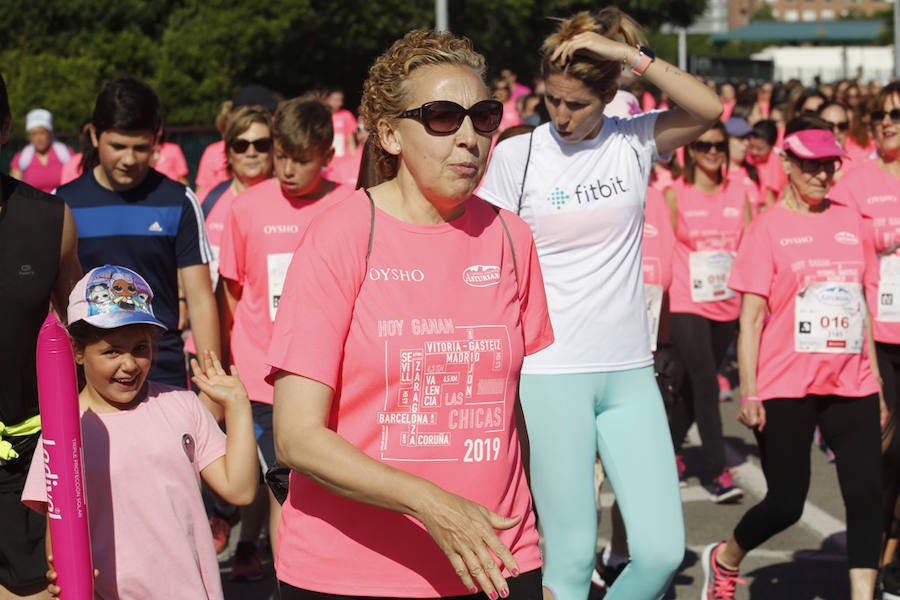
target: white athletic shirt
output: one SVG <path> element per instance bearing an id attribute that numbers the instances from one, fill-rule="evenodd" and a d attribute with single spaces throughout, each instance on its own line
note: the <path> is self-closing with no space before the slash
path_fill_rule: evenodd
<path id="1" fill-rule="evenodd" d="M 601 372 L 638 368 L 652 364 L 642 279 L 641 246 L 645 198 L 652 162 L 658 158 L 654 135 L 655 122 L 659 113 L 646 113 L 629 119 L 605 118 L 601 131 L 595 138 L 574 144 L 562 141 L 550 123 L 539 126 L 534 132 L 521 206 L 519 202 L 529 145 L 529 135 L 519 135 L 497 145 L 478 194 L 491 203 L 520 214 L 532 228 L 544 278 L 550 315 L 556 341 L 546 349 L 526 357 L 522 373 L 535 374 Z"/>

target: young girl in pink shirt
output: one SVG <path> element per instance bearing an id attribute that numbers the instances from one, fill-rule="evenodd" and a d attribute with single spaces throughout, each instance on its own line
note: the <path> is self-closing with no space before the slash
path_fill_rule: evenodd
<path id="1" fill-rule="evenodd" d="M 182 600 L 223 599 L 218 566 L 200 490 L 201 480 L 225 500 L 240 505 L 250 501 L 255 488 L 257 467 L 251 412 L 246 392 L 234 369 L 228 375 L 212 351 L 203 356 L 203 368 L 193 359 L 194 384 L 223 410 L 228 439 L 194 392 L 147 381 L 157 335 L 167 327 L 153 315 L 151 289 L 141 275 L 121 266 L 107 265 L 90 270 L 71 291 L 67 313 L 76 362 L 86 381 L 78 397 L 83 432 L 84 470 L 93 563 L 98 572 L 94 582 L 95 598 L 162 598 Z M 48 497 L 40 442 L 31 464 L 22 499 L 31 508 L 46 513 Z M 60 594 L 50 556 L 49 593 Z M 50 542 L 47 549 L 63 553 Z"/>
<path id="2" fill-rule="evenodd" d="M 741 300 L 727 285 L 732 260 L 744 228 L 750 219 L 750 203 L 747 185 L 729 180 L 725 174 L 729 159 L 727 133 L 723 124 L 719 122 L 687 146 L 684 177 L 665 192 L 672 214 L 676 238 L 672 284 L 670 296 L 672 342 L 686 369 L 690 392 L 685 398 L 687 403 L 676 404 L 672 427 L 677 455 L 692 419 L 697 422 L 703 445 L 707 472 L 704 477 L 709 483 L 713 501 L 720 502 L 739 499 L 744 493 L 733 482 L 725 463 L 724 444 L 719 406 L 718 370 L 736 333 Z"/>
<path id="3" fill-rule="evenodd" d="M 873 598 L 881 543 L 879 408 L 886 419 L 884 403 L 879 401 L 878 365 L 871 360 L 875 344 L 867 332 L 868 314 L 864 283 L 873 252 L 869 231 L 855 212 L 827 196 L 843 153 L 827 123 L 814 116 L 802 116 L 787 125 L 783 161 L 788 180 L 781 202 L 759 215 L 743 237 L 728 284 L 742 295 L 738 352 L 742 400 L 738 420 L 754 430 L 767 486 L 766 498 L 745 513 L 727 542 L 710 544 L 703 553 L 705 600 L 733 600 L 738 577 L 738 567 L 747 553 L 800 519 L 809 485 L 811 441 L 816 424 L 836 456 L 837 475 L 846 506 L 851 596 L 853 600 Z"/>

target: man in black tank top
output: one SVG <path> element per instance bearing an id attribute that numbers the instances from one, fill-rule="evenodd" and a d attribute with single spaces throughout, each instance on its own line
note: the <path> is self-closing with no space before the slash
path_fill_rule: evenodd
<path id="1" fill-rule="evenodd" d="M 70 291 L 82 274 L 77 254 L 77 234 L 72 214 L 61 199 L 0 173 L 0 479 L 0 580 L 0 597 L 5 590 L 22 597 L 46 597 L 46 563 L 44 543 L 45 518 L 21 504 L 21 493 L 39 432 L 35 353 L 38 331 L 51 305 L 64 320 Z M 11 117 L 5 84 L 0 77 L 0 147 L 8 139 Z"/>

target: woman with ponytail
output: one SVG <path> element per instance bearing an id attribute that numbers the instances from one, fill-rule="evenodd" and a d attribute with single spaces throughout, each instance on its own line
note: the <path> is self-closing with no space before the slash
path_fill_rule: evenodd
<path id="1" fill-rule="evenodd" d="M 645 198 L 653 161 L 704 133 L 722 114 L 720 99 L 698 79 L 660 59 L 647 49 L 640 26 L 616 7 L 607 7 L 595 13 L 583 12 L 562 21 L 541 47 L 546 104 L 552 122 L 537 127 L 531 136 L 517 136 L 497 145 L 479 194 L 496 205 L 518 212 L 532 227 L 545 283 L 556 343 L 524 359 L 520 392 L 531 448 L 531 485 L 545 540 L 543 584 L 546 598 L 583 600 L 588 594 L 595 559 L 597 520 L 594 491 L 594 460 L 598 451 L 618 500 L 628 535 L 630 562 L 608 591 L 606 600 L 656 600 L 665 592 L 684 555 L 684 530 L 675 460 L 662 401 L 655 381 L 642 282 L 641 245 Z M 604 117 L 603 110 L 617 92 L 619 75 L 627 67 L 669 96 L 679 108 L 624 118 Z"/>

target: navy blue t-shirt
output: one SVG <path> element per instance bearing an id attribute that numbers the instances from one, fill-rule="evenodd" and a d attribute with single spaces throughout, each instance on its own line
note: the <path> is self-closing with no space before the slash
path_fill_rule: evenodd
<path id="1" fill-rule="evenodd" d="M 91 170 L 55 191 L 71 208 L 78 230 L 78 254 L 85 273 L 94 267 L 110 264 L 125 266 L 142 275 L 150 285 L 154 295 L 152 304 L 155 315 L 169 328 L 160 340 L 157 363 L 149 377 L 155 381 L 183 387 L 187 384 L 181 333 L 178 329 L 178 269 L 210 262 L 211 252 L 205 231 L 202 210 L 193 191 L 150 168 L 145 180 L 135 188 L 122 192 L 108 190 L 99 184 Z"/>

